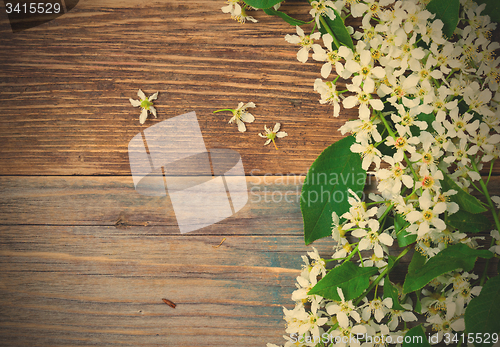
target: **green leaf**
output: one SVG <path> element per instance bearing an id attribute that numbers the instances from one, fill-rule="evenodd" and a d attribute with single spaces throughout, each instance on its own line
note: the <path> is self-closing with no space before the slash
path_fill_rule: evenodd
<path id="1" fill-rule="evenodd" d="M 321 17 L 330 29 L 331 33 L 333 33 L 335 39 L 342 45 L 346 46 L 354 50 L 354 45 L 351 36 L 348 31 L 339 13 L 333 8 L 336 17 L 333 21 L 327 16 Z M 322 34 L 329 33 L 322 23 L 319 29 Z M 334 50 L 340 47 L 333 47 Z"/>
<path id="2" fill-rule="evenodd" d="M 405 335 L 403 342 L 403 347 L 429 347 L 431 346 L 427 339 L 427 337 L 423 328 L 421 324 L 409 330 Z"/>
<path id="3" fill-rule="evenodd" d="M 258 9 L 266 9 L 270 8 L 279 3 L 283 1 L 284 0 L 244 0 L 244 2 L 248 5 Z"/>
<path id="4" fill-rule="evenodd" d="M 472 249 L 466 245 L 459 243 L 451 246 L 441 251 L 422 265 L 420 259 L 413 265 L 414 258 L 410 264 L 403 287 L 403 293 L 407 294 L 420 289 L 436 277 L 448 272 L 458 269 L 465 271 L 471 271 L 474 266 L 475 262 L 478 257 L 489 259 L 493 257 L 493 253 L 487 250 L 482 250 Z"/>
<path id="5" fill-rule="evenodd" d="M 399 247 L 406 247 L 406 246 L 415 242 L 417 238 L 417 234 L 411 234 L 405 230 L 411 224 L 406 221 L 402 215 L 396 213 L 394 227 L 395 225 L 395 230 Z"/>
<path id="6" fill-rule="evenodd" d="M 457 194 L 450 196 L 450 200 L 458 204 L 461 211 L 457 212 L 458 213 L 465 211 L 475 214 L 480 213 L 488 211 L 480 202 L 477 198 L 469 194 L 462 189 L 443 171 L 444 180 L 441 180 L 442 191 L 445 192 L 452 189 L 458 192 Z"/>
<path id="7" fill-rule="evenodd" d="M 358 193 L 363 191 L 366 179 L 366 171 L 361 168 L 361 159 L 359 154 L 351 152 L 350 148 L 354 141 L 354 137 L 350 136 L 335 143 L 323 151 L 310 168 L 303 185 L 300 204 L 304 223 L 304 235 L 305 243 L 309 244 L 318 239 L 331 235 L 332 223 L 332 212 L 335 211 L 339 217 L 349 210 L 348 195 L 348 187 Z"/>
<path id="8" fill-rule="evenodd" d="M 460 232 L 467 233 L 476 233 L 491 229 L 491 224 L 490 220 L 479 214 L 474 214 L 464 211 L 458 211 L 458 212 L 446 217 L 446 223 L 451 226 L 457 228 Z"/>
<path id="9" fill-rule="evenodd" d="M 420 292 L 415 292 L 417 300 L 416 301 L 414 310 L 419 314 L 422 314 L 422 307 L 420 297 Z"/>
<path id="10" fill-rule="evenodd" d="M 430 114 L 420 113 L 417 117 L 418 120 L 420 121 L 424 121 L 426 122 L 428 126 L 426 130 L 427 132 L 431 133 L 435 132 L 435 131 L 432 126 L 432 122 L 435 121 L 435 117 L 434 114 Z M 420 130 L 419 128 L 418 130 Z M 418 136 L 417 134 L 416 136 Z M 420 131 L 419 132 L 420 134 Z"/>
<path id="11" fill-rule="evenodd" d="M 390 282 L 389 277 L 388 275 L 387 275 L 384 282 L 383 291 L 383 295 L 384 299 L 387 298 L 391 298 L 393 302 L 393 304 L 392 309 L 397 310 L 401 310 L 406 311 L 406 309 L 402 307 L 399 301 L 399 293 L 397 288 Z"/>
<path id="12" fill-rule="evenodd" d="M 408 273 L 416 271 L 424 265 L 426 261 L 426 257 L 417 251 L 415 251 L 412 257 L 412 259 L 409 265 L 408 269 Z"/>
<path id="13" fill-rule="evenodd" d="M 263 10 L 266 14 L 271 15 L 275 15 L 280 17 L 286 22 L 294 26 L 298 26 L 303 25 L 308 23 L 291 17 L 283 12 L 274 10 L 273 8 L 268 8 Z"/>
<path id="14" fill-rule="evenodd" d="M 440 19 L 444 24 L 442 31 L 444 35 L 446 35 L 449 39 L 452 35 L 459 21 L 459 16 L 460 4 L 459 0 L 433 0 L 427 5 L 426 9 L 432 13 L 436 14 L 435 19 Z"/>
<path id="15" fill-rule="evenodd" d="M 500 276 L 497 276 L 490 279 L 484 286 L 481 291 L 480 295 L 472 299 L 465 310 L 465 325 L 467 333 L 471 333 L 475 338 L 474 347 L 482 347 L 491 346 L 493 343 L 491 336 L 491 334 L 500 332 Z M 490 335 L 489 343 L 484 343 L 486 337 L 485 334 Z M 481 336 L 483 341 L 479 342 L 477 336 Z"/>
<path id="16" fill-rule="evenodd" d="M 350 262 L 346 262 L 341 265 L 333 269 L 314 286 L 308 293 L 308 295 L 319 295 L 327 299 L 339 301 L 341 300 L 340 296 L 338 295 L 337 288 L 341 288 L 346 301 L 353 300 L 362 294 L 369 285 L 369 278 L 378 272 L 378 267 L 360 267 Z"/>
<path id="17" fill-rule="evenodd" d="M 491 20 L 495 22 L 500 23 L 500 2 L 497 0 L 473 0 L 478 4 L 486 4 L 486 8 L 482 13 L 482 15 L 489 15 Z"/>

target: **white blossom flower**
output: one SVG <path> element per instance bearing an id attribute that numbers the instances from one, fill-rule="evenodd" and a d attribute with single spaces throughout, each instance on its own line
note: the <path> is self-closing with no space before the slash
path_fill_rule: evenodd
<path id="1" fill-rule="evenodd" d="M 321 69 L 321 75 L 324 79 L 328 78 L 333 68 L 336 67 L 337 72 L 343 68 L 341 62 L 339 61 L 343 59 L 338 50 L 333 48 L 333 39 L 331 35 L 327 33 L 322 36 L 323 42 L 328 51 L 325 51 L 321 46 L 317 45 L 313 46 L 314 54 L 313 52 L 312 58 L 317 61 L 325 61 L 325 62 Z"/>
<path id="2" fill-rule="evenodd" d="M 361 2 L 357 2 L 351 5 L 351 9 L 353 17 L 358 17 L 363 16 L 362 23 L 363 26 L 369 26 L 372 17 L 378 18 L 382 12 L 382 8 L 391 4 L 394 3 L 394 0 L 366 0 L 366 3 Z"/>
<path id="3" fill-rule="evenodd" d="M 488 89 L 480 90 L 479 83 L 474 81 L 465 88 L 463 96 L 465 101 L 469 107 L 469 109 L 478 113 L 482 115 L 494 116 L 496 114 L 488 108 L 488 104 L 492 98 L 492 92 Z"/>
<path id="4" fill-rule="evenodd" d="M 320 16 L 326 16 L 333 21 L 336 17 L 334 10 L 336 5 L 330 0 L 315 0 L 310 3 L 312 7 L 309 13 L 315 20 L 319 29 L 321 27 Z"/>
<path id="5" fill-rule="evenodd" d="M 352 79 L 353 85 L 359 85 L 363 82 L 366 86 L 366 90 L 373 92 L 375 88 L 375 82 L 373 78 L 378 79 L 382 79 L 385 75 L 385 71 L 381 66 L 373 67 L 371 52 L 368 50 L 362 50 L 359 54 L 359 63 L 355 61 L 349 60 L 346 63 L 346 70 L 349 65 L 349 71 L 358 73 L 360 74 L 356 76 Z"/>
<path id="6" fill-rule="evenodd" d="M 356 325 L 350 326 L 346 328 L 339 327 L 339 328 L 333 331 L 330 335 L 330 341 L 339 341 L 334 345 L 337 347 L 348 347 L 346 346 L 355 347 L 360 347 L 361 345 L 359 341 L 352 336 L 367 334 L 367 326 L 363 324 L 358 324 Z"/>
<path id="7" fill-rule="evenodd" d="M 377 322 L 380 322 L 390 311 L 392 307 L 393 303 L 391 298 L 386 298 L 383 300 L 376 298 L 370 301 L 369 301 L 363 305 L 362 316 L 363 321 L 367 321 L 373 316 Z"/>
<path id="8" fill-rule="evenodd" d="M 377 124 L 380 124 L 380 120 L 377 118 L 373 118 L 369 120 L 362 119 L 358 119 L 346 122 L 343 126 L 342 125 L 339 129 L 343 135 L 348 132 L 355 134 L 356 138 L 356 142 L 360 143 L 373 142 L 381 142 L 382 138 L 377 128 Z"/>
<path id="9" fill-rule="evenodd" d="M 337 288 L 337 292 L 341 299 L 341 302 L 332 302 L 327 304 L 325 308 L 328 314 L 332 315 L 336 315 L 337 319 L 341 328 L 346 328 L 349 326 L 349 317 L 352 317 L 358 324 L 360 321 L 360 317 L 359 313 L 355 309 L 352 300 L 346 301 L 343 293 L 341 288 Z"/>
<path id="10" fill-rule="evenodd" d="M 423 130 L 420 135 L 420 139 L 422 144 L 422 148 L 411 156 L 412 160 L 420 166 L 420 170 L 436 170 L 438 160 L 443 156 L 443 151 L 441 151 L 440 147 L 435 144 L 435 140 L 433 136 L 429 133 Z"/>
<path id="11" fill-rule="evenodd" d="M 390 137 L 392 136 L 387 137 L 386 144 L 388 146 L 394 147 L 397 150 L 393 157 L 395 162 L 400 162 L 403 160 L 405 152 L 414 153 L 416 152 L 415 144 L 416 145 L 420 143 L 420 139 L 415 136 L 408 137 L 407 135 L 403 135 L 396 138 Z"/>
<path id="12" fill-rule="evenodd" d="M 359 153 L 362 157 L 362 168 L 367 171 L 372 163 L 376 163 L 375 164 L 377 168 L 380 166 L 382 153 L 372 144 L 369 144 L 367 141 L 362 143 L 355 143 L 351 145 L 350 150 L 354 153 Z"/>
<path id="13" fill-rule="evenodd" d="M 473 155 L 477 153 L 477 147 L 471 147 L 469 150 L 467 147 L 469 142 L 465 138 L 461 138 L 457 146 L 450 144 L 450 147 L 448 149 L 451 153 L 446 157 L 443 160 L 448 163 L 459 162 L 464 166 L 469 165 L 470 162 L 469 155 Z"/>
<path id="14" fill-rule="evenodd" d="M 381 169 L 376 172 L 376 176 L 380 181 L 378 185 L 378 189 L 382 192 L 384 196 L 391 197 L 399 195 L 403 184 L 408 188 L 413 189 L 413 178 L 409 175 L 406 174 L 407 168 L 402 165 L 401 162 L 396 162 L 393 157 L 385 156 L 382 159 L 386 162 L 391 165 L 391 169 Z"/>
<path id="15" fill-rule="evenodd" d="M 436 314 L 429 317 L 427 321 L 432 324 L 433 330 L 437 332 L 432 336 L 430 338 L 431 341 L 437 341 L 438 343 L 442 341 L 444 334 L 449 333 L 447 334 L 452 334 L 456 331 L 465 331 L 465 325 L 464 318 L 458 318 L 451 315 L 446 314 L 444 317 L 440 314 Z"/>
<path id="16" fill-rule="evenodd" d="M 352 189 L 348 188 L 349 195 L 348 198 L 348 202 L 351 207 L 350 207 L 348 212 L 344 213 L 341 217 L 347 220 L 347 222 L 344 226 L 344 229 L 349 229 L 355 226 L 362 228 L 366 225 L 368 219 L 376 215 L 378 208 L 375 206 L 367 210 L 366 205 Z"/>
<path id="17" fill-rule="evenodd" d="M 265 131 L 264 134 L 260 133 L 259 134 L 260 137 L 265 138 L 267 139 L 264 145 L 267 145 L 272 141 L 276 149 L 278 149 L 276 145 L 275 140 L 277 138 L 282 138 L 287 136 L 288 134 L 287 133 L 283 131 L 279 131 L 281 125 L 280 123 L 276 123 L 272 130 L 270 129 L 265 125 L 264 126 Z"/>
<path id="18" fill-rule="evenodd" d="M 212 113 L 215 113 L 225 111 L 230 111 L 233 115 L 228 123 L 230 124 L 234 122 L 236 123 L 239 131 L 244 132 L 246 131 L 246 127 L 244 123 L 250 123 L 254 122 L 255 118 L 252 114 L 247 111 L 248 108 L 254 108 L 257 106 L 252 102 L 247 103 L 239 102 L 237 109 L 225 109 L 217 110 Z"/>
<path id="19" fill-rule="evenodd" d="M 369 119 L 371 113 L 368 106 L 370 106 L 375 110 L 381 111 L 384 107 L 383 102 L 379 99 L 373 99 L 371 93 L 375 92 L 374 91 L 374 85 L 370 85 L 369 83 L 364 84 L 362 90 L 358 84 L 353 84 L 347 85 L 348 90 L 352 92 L 357 93 L 357 95 L 349 96 L 343 100 L 343 106 L 348 109 L 360 104 L 359 109 L 359 114 L 360 118 L 365 119 Z M 362 81 L 358 81 L 359 83 Z"/>
<path id="20" fill-rule="evenodd" d="M 366 250 L 373 249 L 374 253 L 377 257 L 382 258 L 384 249 L 382 247 L 388 246 L 392 246 L 394 239 L 388 234 L 383 232 L 379 234 L 379 228 L 380 226 L 378 220 L 370 219 L 367 223 L 368 231 L 364 229 L 358 229 L 354 230 L 351 234 L 356 237 L 361 239 L 359 245 L 359 250 Z"/>
<path id="21" fill-rule="evenodd" d="M 314 42 L 314 40 L 319 40 L 321 36 L 321 32 L 317 32 L 311 35 L 305 35 L 303 29 L 298 26 L 296 26 L 297 35 L 291 35 L 287 34 L 285 37 L 286 41 L 293 44 L 297 44 L 301 46 L 300 50 L 297 53 L 297 58 L 300 62 L 305 63 L 308 59 L 309 52 L 311 48 L 316 50 L 322 47 Z"/>
<path id="22" fill-rule="evenodd" d="M 416 103 L 409 106 L 411 107 L 408 111 L 403 105 L 399 104 L 396 105 L 396 109 L 398 110 L 398 114 L 391 114 L 391 118 L 398 126 L 396 127 L 399 135 L 412 134 L 410 126 L 415 126 L 422 130 L 427 129 L 428 125 L 425 121 L 419 121 L 417 118 L 421 111 L 416 105 L 419 103 Z"/>
<path id="23" fill-rule="evenodd" d="M 142 109 L 140 116 L 140 124 L 144 124 L 150 111 L 153 114 L 156 119 L 157 117 L 156 110 L 153 105 L 152 101 L 157 99 L 158 93 L 159 92 L 157 92 L 153 94 L 148 98 L 146 96 L 140 88 L 137 95 L 140 99 L 141 100 L 136 100 L 129 98 L 130 103 L 135 107 L 141 107 Z"/>
<path id="24" fill-rule="evenodd" d="M 258 22 L 256 19 L 251 16 L 248 16 L 246 13 L 245 7 L 241 7 L 239 3 L 241 1 L 239 0 L 227 0 L 227 5 L 221 8 L 222 12 L 230 14 L 232 19 L 233 19 L 241 23 L 243 23 L 247 20 L 254 22 Z"/>
<path id="25" fill-rule="evenodd" d="M 223 13 L 227 13 L 231 14 L 232 18 L 234 16 L 239 16 L 241 13 L 241 8 L 240 3 L 239 5 L 240 0 L 228 0 L 226 1 L 227 5 L 222 7 L 221 9 Z"/>
<path id="26" fill-rule="evenodd" d="M 425 32 L 426 33 L 421 35 L 422 40 L 428 45 L 429 45 L 431 41 L 434 43 L 438 44 L 442 44 L 446 43 L 446 41 L 443 37 L 442 29 L 444 25 L 444 24 L 440 19 L 436 19 L 431 24 L 427 23 Z"/>
<path id="27" fill-rule="evenodd" d="M 329 81 L 325 82 L 318 78 L 314 83 L 314 90 L 318 92 L 321 95 L 320 104 L 329 104 L 333 105 L 333 116 L 338 118 L 340 111 L 340 97 L 336 89 L 335 84 Z"/>
<path id="28" fill-rule="evenodd" d="M 493 153 L 496 147 L 495 147 L 500 141 L 500 134 L 490 134 L 490 127 L 485 123 L 481 123 L 479 127 L 476 131 L 470 133 L 471 136 L 470 141 L 472 145 L 469 150 L 474 154 L 481 150 L 485 153 L 485 155 L 482 160 L 484 161 L 488 161 L 492 160 L 494 156 Z"/>
<path id="29" fill-rule="evenodd" d="M 446 42 L 441 46 L 434 42 L 431 42 L 430 49 L 436 61 L 436 67 L 439 67 L 443 74 L 449 74 L 452 69 L 458 69 L 462 67 L 462 63 L 457 58 L 460 52 L 460 48 L 455 46 L 452 42 Z"/>
<path id="30" fill-rule="evenodd" d="M 390 317 L 391 317 L 388 323 L 388 326 L 390 330 L 394 331 L 397 327 L 399 323 L 400 320 L 406 322 L 410 322 L 417 321 L 417 318 L 414 313 L 410 311 L 398 310 L 391 310 L 390 313 Z"/>
<path id="31" fill-rule="evenodd" d="M 468 138 L 468 134 L 474 133 L 479 126 L 479 121 L 477 119 L 470 123 L 473 118 L 473 115 L 469 113 L 464 113 L 463 115 L 459 115 L 458 107 L 450 111 L 449 115 L 451 119 L 451 123 L 447 120 L 443 120 L 443 125 L 447 128 L 449 137 L 454 138 L 452 137 Z"/>
<path id="32" fill-rule="evenodd" d="M 490 234 L 493 239 L 495 240 L 495 244 L 489 249 L 490 251 L 496 253 L 496 254 L 500 254 L 500 234 L 498 230 L 492 230 Z"/>
<path id="33" fill-rule="evenodd" d="M 434 202 L 431 198 L 429 190 L 425 190 L 419 200 L 421 211 L 416 210 L 406 215 L 407 221 L 411 223 L 418 223 L 418 236 L 422 236 L 428 233 L 431 225 L 438 230 L 442 230 L 446 229 L 446 224 L 443 220 L 439 218 L 439 215 L 445 212 L 447 205 L 443 202 Z"/>
<path id="34" fill-rule="evenodd" d="M 345 238 L 345 234 L 346 232 L 343 227 L 343 225 L 340 225 L 340 219 L 336 212 L 334 210 L 332 213 L 332 238 L 340 245 L 344 245 L 347 243 L 347 239 Z"/>

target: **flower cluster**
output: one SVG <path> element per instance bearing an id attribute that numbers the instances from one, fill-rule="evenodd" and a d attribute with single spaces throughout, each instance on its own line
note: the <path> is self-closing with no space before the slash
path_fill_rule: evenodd
<path id="1" fill-rule="evenodd" d="M 494 52 L 500 45 L 490 41 L 491 32 L 496 26 L 484 12 L 486 5 L 479 5 L 471 0 L 460 0 L 461 9 L 459 25 L 450 33 L 443 22 L 427 9 L 428 0 L 342 0 L 336 1 L 318 0 L 311 2 L 311 23 L 320 28 L 338 16 L 360 18 L 361 24 L 356 32 L 350 27 L 355 42 L 352 49 L 339 43 L 332 32 L 307 34 L 297 25 L 296 34 L 286 35 L 285 40 L 300 47 L 296 58 L 301 62 L 307 62 L 312 50 L 312 59 L 323 64 L 320 71 L 321 77 L 314 82 L 314 90 L 320 94 L 320 103 L 333 105 L 333 116 L 338 117 L 341 109 L 357 108 L 357 118 L 346 122 L 340 129 L 342 134 L 352 134 L 355 140 L 349 150 L 362 156 L 362 168 L 377 178 L 377 194 L 370 194 L 370 202 L 364 202 L 351 190 L 349 200 L 350 209 L 342 215 L 332 214 L 332 238 L 336 240 L 331 261 L 335 261 L 333 269 L 327 269 L 324 261 L 315 249 L 304 258 L 305 265 L 297 281 L 297 290 L 291 295 L 296 304 L 293 310 L 284 309 L 288 336 L 285 346 L 317 346 L 317 338 L 325 332 L 334 336 L 347 336 L 353 333 L 399 337 L 408 332 L 407 322 L 417 321 L 414 299 L 388 280 L 387 274 L 395 260 L 389 256 L 389 249 L 396 241 L 405 248 L 401 257 L 411 248 L 426 262 L 454 244 L 479 249 L 478 238 L 469 236 L 457 216 L 464 205 L 458 204 L 475 189 L 484 195 L 487 202 L 477 200 L 477 210 L 492 211 L 499 230 L 498 212 L 500 197 L 490 197 L 487 188 L 495 160 L 500 156 L 500 90 L 498 69 L 500 58 L 495 58 Z M 469 301 L 480 294 L 487 272 L 481 277 L 458 269 L 438 276 L 422 289 L 418 289 L 420 313 L 425 315 L 425 326 L 433 330 L 438 342 L 447 333 L 465 331 L 464 314 Z M 379 271 L 370 278 L 371 289 L 355 300 L 348 300 L 340 287 L 334 295 L 338 300 L 308 294 L 326 274 L 351 260 L 361 267 L 376 267 Z M 490 251 L 500 255 L 500 235 L 498 230 L 492 230 Z M 386 296 L 386 285 L 400 294 L 395 297 Z M 480 172 L 484 168 L 490 168 L 487 180 L 482 179 Z M 340 89 L 339 79 L 345 83 L 345 89 Z M 301 336 L 299 344 L 290 337 Z M 378 291 L 377 287 L 384 287 L 384 296 Z M 465 210 L 460 213 L 479 213 Z"/>
<path id="2" fill-rule="evenodd" d="M 251 102 L 247 103 L 239 102 L 237 109 L 221 109 L 212 112 L 215 113 L 226 111 L 230 112 L 234 115 L 230 119 L 228 123 L 230 124 L 234 122 L 237 126 L 240 132 L 244 132 L 247 130 L 245 123 L 253 123 L 255 120 L 255 116 L 246 110 L 249 108 L 254 108 L 256 107 L 255 103 Z M 267 139 L 264 145 L 268 145 L 272 141 L 277 151 L 277 148 L 275 141 L 276 138 L 283 138 L 289 135 L 283 131 L 279 131 L 281 125 L 280 123 L 276 123 L 272 130 L 268 128 L 264 124 L 264 133 L 259 133 L 258 135 L 263 138 Z"/>

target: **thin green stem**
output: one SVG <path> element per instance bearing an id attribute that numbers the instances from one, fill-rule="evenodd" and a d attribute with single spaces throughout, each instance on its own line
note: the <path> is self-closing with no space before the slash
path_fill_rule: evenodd
<path id="1" fill-rule="evenodd" d="M 323 260 L 325 263 L 333 261 L 338 261 L 346 259 L 344 258 L 334 258 L 330 259 L 323 259 Z"/>
<path id="2" fill-rule="evenodd" d="M 363 259 L 360 251 L 358 247 L 358 251 L 357 251 L 362 267 L 365 267 Z"/>
<path id="3" fill-rule="evenodd" d="M 494 159 L 491 161 L 490 168 L 488 176 L 486 183 L 487 186 L 489 182 L 492 174 L 494 162 L 495 162 L 495 159 Z"/>
<path id="4" fill-rule="evenodd" d="M 312 31 L 311 29 L 311 31 L 310 35 L 312 35 L 314 32 L 316 28 L 317 24 L 315 21 Z"/>
<path id="5" fill-rule="evenodd" d="M 332 36 L 333 42 L 335 45 L 337 49 L 339 49 L 341 45 L 333 33 L 331 29 L 327 24 L 323 16 L 320 16 L 320 21 L 321 23 L 324 27 L 327 32 Z"/>
<path id="6" fill-rule="evenodd" d="M 455 72 L 456 71 L 459 69 L 452 69 L 452 70 L 445 79 L 447 81 Z"/>
<path id="7" fill-rule="evenodd" d="M 354 303 L 354 306 L 357 306 L 367 295 L 374 287 L 378 285 L 378 284 L 392 269 L 399 259 L 401 259 L 408 252 L 411 247 L 411 245 L 409 245 L 401 252 L 395 260 L 394 264 L 391 266 L 387 266 L 382 272 L 370 285 L 360 297 L 358 297 Z"/>
<path id="8" fill-rule="evenodd" d="M 234 112 L 234 110 L 232 109 L 222 109 L 218 110 L 212 112 L 215 113 L 216 113 L 224 111 Z"/>
<path id="9" fill-rule="evenodd" d="M 391 204 L 387 209 L 382 215 L 382 216 L 378 219 L 382 221 L 385 220 L 385 219 L 388 214 L 392 209 L 394 206 L 394 204 Z M 383 224 L 384 223 L 380 223 L 381 227 Z"/>
<path id="10" fill-rule="evenodd" d="M 366 203 L 366 206 L 369 206 L 377 204 L 389 203 L 392 201 L 388 200 L 384 200 L 386 201 L 376 201 L 368 203 Z"/>
<path id="11" fill-rule="evenodd" d="M 359 243 L 358 243 L 355 248 L 349 255 L 349 256 L 346 257 L 343 263 L 347 262 L 348 261 L 358 252 L 359 248 Z"/>
<path id="12" fill-rule="evenodd" d="M 489 194 L 487 187 L 482 178 L 479 181 L 479 183 L 485 196 L 491 212 L 492 213 L 495 224 L 497 230 L 500 230 L 500 221 L 497 212 Z M 480 285 L 482 286 L 485 282 L 489 265 L 490 259 L 487 259 L 485 264 L 485 268 L 483 274 L 481 278 Z M 472 165 L 474 170 L 478 173 L 479 173 L 479 171 L 476 164 L 474 160 L 472 160 Z M 490 247 L 494 245 L 495 240 L 493 239 L 491 243 Z"/>
<path id="13" fill-rule="evenodd" d="M 473 187 L 480 193 L 484 195 L 483 191 L 476 186 L 472 180 L 473 179 L 469 179 L 470 182 Z"/>
<path id="14" fill-rule="evenodd" d="M 385 118 L 380 111 L 379 113 L 378 111 L 378 115 L 385 127 L 388 131 L 390 136 L 392 136 L 395 140 L 397 137 L 395 132 L 394 132 Z M 412 165 L 405 152 L 403 152 L 404 158 L 413 175 L 415 180 L 418 181 L 418 176 L 415 171 Z"/>
<path id="15" fill-rule="evenodd" d="M 415 180 L 418 181 L 419 179 L 419 177 L 415 171 L 411 162 L 407 156 L 406 152 L 405 154 L 404 152 L 404 158 L 413 175 Z"/>

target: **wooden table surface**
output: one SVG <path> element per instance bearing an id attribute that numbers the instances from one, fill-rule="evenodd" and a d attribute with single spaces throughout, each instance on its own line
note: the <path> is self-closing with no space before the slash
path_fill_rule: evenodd
<path id="1" fill-rule="evenodd" d="M 238 24 L 220 10 L 225 1 L 207 0 L 81 0 L 72 11 L 46 24 L 13 34 L 2 3 L 0 9 L 0 346 L 69 346 L 92 345 L 147 346 L 265 346 L 266 342 L 281 343 L 284 332 L 282 306 L 293 307 L 290 297 L 301 265 L 301 256 L 311 248 L 304 246 L 298 197 L 303 175 L 322 150 L 342 137 L 337 129 L 356 111 L 342 111 L 340 119 L 332 118 L 332 107 L 318 105 L 319 95 L 313 91 L 313 81 L 318 78 L 321 64 L 310 61 L 304 65 L 296 60 L 296 47 L 285 42 L 284 37 L 295 29 L 278 18 L 255 13 L 259 23 Z M 130 170 L 127 146 L 132 137 L 156 123 L 195 110 L 207 148 L 232 148 L 241 155 L 250 192 L 249 203 L 232 217 L 200 230 L 181 235 L 168 198 L 144 196 L 135 191 Z M 238 132 L 235 125 L 228 124 L 229 113 L 212 114 L 215 109 L 234 108 L 240 102 L 256 102 L 256 120 L 245 133 Z M 144 126 L 139 123 L 139 110 L 129 105 L 140 87 L 149 95 L 159 90 L 157 120 L 150 116 Z M 278 121 L 290 136 L 279 140 L 279 150 L 266 146 L 257 134 Z M 284 8 L 291 14 L 307 13 L 307 3 L 289 0 Z M 322 241 L 316 245 L 326 257 L 333 244 Z M 178 304 L 175 310 L 161 301 L 164 297 Z"/>

